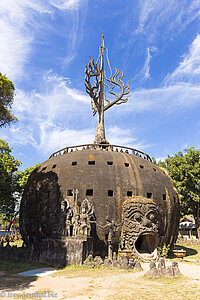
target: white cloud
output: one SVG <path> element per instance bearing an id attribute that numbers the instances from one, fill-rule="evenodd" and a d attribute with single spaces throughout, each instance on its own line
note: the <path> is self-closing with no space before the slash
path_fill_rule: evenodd
<path id="1" fill-rule="evenodd" d="M 147 79 L 150 77 L 150 61 L 152 57 L 150 53 L 150 49 L 148 47 L 147 50 L 147 58 L 146 58 L 142 73 L 144 74 L 144 77 L 142 78 Z"/>
<path id="2" fill-rule="evenodd" d="M 80 108 L 84 109 L 85 105 L 86 104 L 90 103 L 89 97 L 77 90 L 70 87 L 69 84 L 69 79 L 63 78 L 49 72 L 47 72 L 44 76 L 42 80 L 43 84 L 43 89 L 40 93 L 34 90 L 29 93 L 26 93 L 20 90 L 16 90 L 16 97 L 13 106 L 13 113 L 17 116 L 19 120 L 25 121 L 30 117 L 30 121 L 36 119 L 48 120 L 52 122 L 58 122 L 65 118 L 67 112 L 67 124 L 71 121 L 74 115 L 75 114 L 80 115 Z"/>
<path id="3" fill-rule="evenodd" d="M 154 47 L 148 47 L 146 50 L 146 57 L 144 65 L 142 69 L 139 73 L 134 79 L 140 78 L 139 79 L 142 81 L 144 81 L 150 78 L 151 77 L 150 74 L 150 63 L 152 58 L 152 54 L 156 52 L 158 50 Z"/>
<path id="4" fill-rule="evenodd" d="M 155 111 L 162 111 L 163 114 L 177 111 L 181 108 L 188 108 L 200 104 L 200 35 L 198 34 L 190 46 L 188 53 L 183 56 L 183 59 L 175 70 L 170 74 L 168 74 L 164 80 L 164 85 L 159 88 L 149 89 L 142 89 L 134 91 L 130 93 L 131 95 L 125 109 L 135 112 Z M 149 74 L 149 64 L 151 57 L 148 51 L 146 62 L 143 69 L 144 78 L 148 78 Z"/>
<path id="5" fill-rule="evenodd" d="M 6 73 L 11 80 L 15 81 L 20 80 L 24 73 L 24 68 L 30 56 L 32 48 L 32 43 L 34 39 L 34 29 L 37 25 L 38 20 L 34 20 L 34 16 L 40 14 L 51 13 L 42 3 L 41 1 L 37 1 L 25 0 L 18 1 L 14 0 L 0 0 L 0 33 L 1 31 L 0 40 L 0 69 L 2 73 Z"/>
<path id="6" fill-rule="evenodd" d="M 173 84 L 173 83 L 178 81 L 178 82 L 182 81 L 183 82 L 191 82 L 199 84 L 200 80 L 200 35 L 198 34 L 196 38 L 194 40 L 189 49 L 189 51 L 185 56 L 184 54 L 183 60 L 175 70 L 164 79 L 165 84 Z"/>
<path id="7" fill-rule="evenodd" d="M 170 38 L 176 35 L 181 31 L 185 29 L 189 24 L 200 17 L 200 0 L 193 0 L 189 1 L 185 0 L 180 1 L 172 0 L 167 1 L 153 0 L 144 0 L 139 3 L 140 7 L 139 16 L 139 20 L 137 28 L 135 32 L 137 34 L 144 34 L 148 40 L 154 40 L 158 36 L 163 39 L 167 39 L 170 33 Z M 158 35 L 158 30 L 163 33 Z"/>
<path id="8" fill-rule="evenodd" d="M 42 133 L 39 147 L 40 152 L 44 153 L 48 153 L 57 151 L 67 146 L 79 145 L 83 144 L 92 143 L 94 139 L 94 130 L 90 129 L 77 130 L 65 129 L 61 128 L 63 127 L 55 126 L 41 126 L 40 128 Z"/>
<path id="9" fill-rule="evenodd" d="M 77 49 L 82 39 L 83 34 L 84 30 L 84 24 L 86 16 L 87 8 L 87 0 L 81 0 L 79 1 L 73 0 L 71 1 L 65 1 L 67 6 L 72 4 L 70 11 L 71 9 L 71 13 L 72 21 L 70 25 L 70 31 L 68 27 L 66 33 L 67 46 L 66 49 L 66 57 L 64 61 L 67 66 L 76 56 L 77 54 Z M 79 7 L 79 12 L 78 10 Z"/>
<path id="10" fill-rule="evenodd" d="M 86 2 L 83 0 L 51 0 L 50 3 L 53 6 L 59 9 L 64 10 L 75 10 L 79 9 L 80 4 L 83 2 Z"/>
<path id="11" fill-rule="evenodd" d="M 64 78 L 50 72 L 47 72 L 42 80 L 43 86 L 43 90 L 39 92 L 37 91 L 32 91 L 28 94 L 21 90 L 16 90 L 16 95 L 13 107 L 13 113 L 17 116 L 19 120 L 8 132 L 6 140 L 11 140 L 13 144 L 17 144 L 26 145 L 30 144 L 42 153 L 48 153 L 68 145 L 92 142 L 93 141 L 94 133 L 92 130 L 87 128 L 87 123 L 85 129 L 76 129 L 83 118 L 87 118 L 87 113 L 92 113 L 88 110 L 90 103 L 90 98 L 79 91 L 70 87 L 70 81 L 68 78 Z"/>
<path id="12" fill-rule="evenodd" d="M 32 125 L 33 124 L 30 124 L 24 127 L 20 125 L 16 127 L 12 127 L 10 131 L 11 131 L 11 136 L 14 137 L 13 142 L 18 143 L 16 144 L 23 145 L 30 144 L 34 147 L 37 147 L 37 142 L 34 136 L 34 129 Z"/>
<path id="13" fill-rule="evenodd" d="M 164 162 L 167 157 L 157 157 L 159 158 L 155 158 L 157 163 L 161 161 Z"/>
<path id="14" fill-rule="evenodd" d="M 149 111 L 153 111 L 155 112 L 162 111 L 163 115 L 167 113 L 174 112 L 182 108 L 188 108 L 192 106 L 200 103 L 200 86 L 195 86 L 188 84 L 178 83 L 171 86 L 158 88 L 154 89 L 143 89 L 132 92 L 126 107 L 127 111 L 132 111 L 135 113 Z"/>
<path id="15" fill-rule="evenodd" d="M 1 31 L 0 40 L 0 69 L 3 74 L 6 73 L 10 79 L 14 80 L 21 76 L 23 72 L 24 61 L 26 60 L 30 52 L 30 44 L 32 41 L 32 35 L 29 36 L 26 31 L 22 32 L 22 28 L 25 21 L 24 11 L 20 6 L 13 1 L 0 1 L 0 33 Z"/>
<path id="16" fill-rule="evenodd" d="M 90 107 L 90 100 L 88 96 L 77 90 L 70 87 L 70 82 L 69 78 L 63 78 L 51 72 L 47 72 L 44 76 L 41 82 L 43 86 L 43 91 L 34 91 L 27 93 L 17 89 L 16 96 L 13 106 L 13 113 L 17 116 L 19 120 L 8 132 L 6 140 L 18 145 L 31 145 L 41 153 L 47 155 L 64 147 L 79 144 L 92 143 L 94 139 L 96 122 L 92 120 L 92 115 Z M 126 130 L 116 127 L 111 127 L 106 130 L 106 135 L 110 143 L 122 145 L 133 146 L 136 148 L 143 149 L 149 146 L 141 142 L 138 142 L 136 138 L 133 138 L 131 130 Z"/>
<path id="17" fill-rule="evenodd" d="M 143 150 L 147 148 L 152 146 L 152 145 L 144 143 L 143 141 L 139 142 L 136 137 L 133 137 L 132 131 L 134 130 L 132 129 L 122 129 L 117 126 L 113 126 L 115 127 L 111 127 L 106 130 L 106 137 L 109 142 L 114 145 L 118 145 L 121 146 L 125 145 L 132 148 Z"/>
<path id="18" fill-rule="evenodd" d="M 65 39 L 69 42 L 66 48 L 71 50 L 66 53 L 66 62 L 68 63 L 72 61 L 75 56 L 77 46 L 80 40 L 81 32 L 78 36 L 78 33 L 82 24 L 79 19 L 79 14 L 77 11 L 81 6 L 82 3 L 87 3 L 87 0 L 70 0 L 56 1 L 28 0 L 22 0 L 18 1 L 14 0 L 0 0 L 0 33 L 1 31 L 0 40 L 0 72 L 7 75 L 12 81 L 16 82 L 27 76 L 26 69 L 27 63 L 30 63 L 30 58 L 36 46 L 36 35 L 43 26 L 42 33 L 45 34 L 49 29 L 50 24 L 46 18 L 44 26 L 42 17 L 45 15 L 53 17 L 56 9 L 68 11 L 72 16 L 72 20 L 70 28 L 63 28 L 66 32 Z M 53 27 L 51 30 L 55 30 Z"/>
<path id="19" fill-rule="evenodd" d="M 111 127 L 106 130 L 106 136 L 108 140 L 111 144 L 121 145 L 125 145 L 129 146 L 136 142 L 136 138 L 133 138 L 132 134 L 131 136 L 131 131 L 128 129 L 125 130 L 120 128 L 116 126 L 112 127 Z"/>

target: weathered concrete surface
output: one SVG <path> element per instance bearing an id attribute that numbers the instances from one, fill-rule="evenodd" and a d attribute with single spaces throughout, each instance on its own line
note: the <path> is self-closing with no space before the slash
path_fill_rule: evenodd
<path id="1" fill-rule="evenodd" d="M 65 250 L 60 252 L 61 257 L 64 261 L 74 261 L 74 253 L 70 257 L 71 250 L 67 251 L 67 240 L 78 240 L 86 242 L 85 251 L 79 249 L 87 254 L 93 252 L 94 256 L 99 255 L 103 257 L 112 251 L 117 251 L 124 222 L 124 203 L 136 205 L 141 218 L 137 218 L 133 208 L 130 212 L 130 220 L 131 227 L 128 236 L 133 242 L 132 246 L 125 242 L 126 238 L 124 236 L 124 244 L 120 246 L 125 249 L 130 246 L 134 251 L 136 242 L 140 254 L 145 251 L 151 255 L 157 246 L 163 242 L 167 244 L 173 244 L 177 236 L 179 219 L 179 207 L 178 196 L 171 180 L 164 170 L 155 165 L 150 161 L 127 151 L 112 151 L 110 144 L 108 149 L 98 149 L 93 148 L 76 151 L 53 157 L 43 163 L 33 172 L 28 181 L 21 204 L 20 223 L 21 232 L 27 247 L 39 252 L 41 257 L 45 258 L 45 246 L 49 252 L 58 252 L 53 245 L 53 241 L 60 242 Z M 138 235 L 133 238 L 134 226 L 143 226 L 143 231 L 138 231 Z M 84 256 L 76 254 L 80 257 L 80 264 Z M 155 207 L 153 216 L 152 210 L 151 205 Z M 150 234 L 147 238 L 145 230 Z"/>

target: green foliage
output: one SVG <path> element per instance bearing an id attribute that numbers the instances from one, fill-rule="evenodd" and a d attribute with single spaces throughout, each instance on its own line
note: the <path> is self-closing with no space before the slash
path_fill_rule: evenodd
<path id="1" fill-rule="evenodd" d="M 16 179 L 16 172 L 21 163 L 21 162 L 14 158 L 11 154 L 12 150 L 4 140 L 0 140 L 0 194 L 0 213 L 7 217 L 11 215 L 15 212 L 16 198 L 14 193 L 18 191 L 18 187 Z"/>
<path id="2" fill-rule="evenodd" d="M 200 150 L 193 148 L 195 147 L 191 147 L 183 151 L 185 153 L 179 152 L 173 156 L 168 156 L 164 162 L 159 162 L 158 165 L 167 169 L 170 175 L 174 182 L 180 196 L 180 206 L 182 215 L 192 214 L 194 217 L 198 226 L 200 226 L 199 222 L 200 196 Z"/>
<path id="3" fill-rule="evenodd" d="M 14 96 L 14 91 L 15 89 L 13 84 L 4 74 L 3 76 L 0 72 L 0 127 L 6 126 L 8 124 L 13 121 L 16 121 L 17 119 L 11 112 L 11 107 L 13 102 Z"/>
<path id="4" fill-rule="evenodd" d="M 37 166 L 39 166 L 39 164 L 38 164 L 32 167 L 27 168 L 23 171 L 20 171 L 16 174 L 18 186 L 18 191 L 20 191 L 22 195 L 25 186 L 30 175 Z"/>
<path id="5" fill-rule="evenodd" d="M 163 243 L 163 245 L 159 247 L 158 248 L 158 255 L 159 257 L 163 257 L 166 258 L 170 249 L 170 245 L 166 245 L 166 243 Z"/>
<path id="6" fill-rule="evenodd" d="M 2 215 L 4 220 L 11 222 L 12 220 L 18 213 L 21 199 L 24 188 L 29 176 L 36 166 L 28 168 L 23 171 L 17 172 L 18 168 L 21 164 L 21 162 L 14 158 L 11 153 L 13 151 L 5 141 L 0 139 L 0 214 Z"/>

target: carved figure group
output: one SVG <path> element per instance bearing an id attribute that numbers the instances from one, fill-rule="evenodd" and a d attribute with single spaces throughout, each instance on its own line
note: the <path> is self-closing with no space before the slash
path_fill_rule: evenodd
<path id="1" fill-rule="evenodd" d="M 95 220 L 94 209 L 93 205 L 90 203 L 88 199 L 84 199 L 79 207 L 77 204 L 77 194 L 79 193 L 74 194 L 74 204 L 72 208 L 68 206 L 66 210 L 66 222 L 65 220 L 66 236 L 69 237 L 82 236 L 86 238 L 90 236 L 91 234 L 91 223 L 97 222 Z"/>

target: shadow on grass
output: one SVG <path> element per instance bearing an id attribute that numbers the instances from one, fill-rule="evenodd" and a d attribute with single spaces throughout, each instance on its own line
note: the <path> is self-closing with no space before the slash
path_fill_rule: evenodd
<path id="1" fill-rule="evenodd" d="M 29 276 L 10 276 L 4 275 L 6 276 L 0 276 L 0 288 L 1 292 L 2 290 L 6 292 L 6 291 L 8 292 L 22 290 L 29 287 L 31 283 L 37 280 L 37 277 Z"/>
<path id="2" fill-rule="evenodd" d="M 175 249 L 178 250 L 182 250 L 186 251 L 186 256 L 184 257 L 189 257 L 197 254 L 198 252 L 198 251 L 192 248 L 187 247 L 180 245 L 175 245 Z M 176 257 L 173 252 L 173 250 L 170 250 L 168 254 L 168 258 L 171 259 L 177 258 Z"/>
<path id="3" fill-rule="evenodd" d="M 16 274 L 30 270 L 41 268 L 48 267 L 47 265 L 39 263 L 20 262 L 12 261 L 8 261 L 1 259 L 0 260 L 0 271 L 4 273 L 5 274 L 0 276 L 0 290 L 7 291 L 11 291 L 20 290 L 26 288 L 28 288 L 32 282 L 36 281 L 38 277 L 32 276 L 26 276 L 16 275 Z"/>

